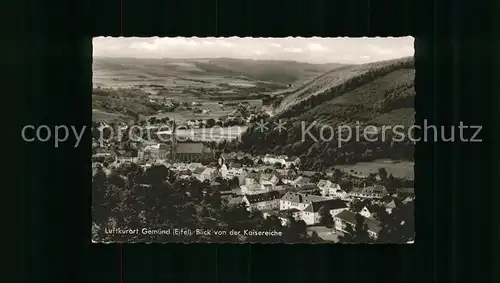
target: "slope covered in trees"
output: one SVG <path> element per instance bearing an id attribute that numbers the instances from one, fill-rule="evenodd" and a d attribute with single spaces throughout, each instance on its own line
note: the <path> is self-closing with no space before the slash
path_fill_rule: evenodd
<path id="1" fill-rule="evenodd" d="M 402 59 L 392 60 L 360 65 L 356 65 L 340 67 L 322 75 L 292 92 L 287 92 L 282 94 L 284 98 L 279 102 L 275 110 L 276 115 L 282 117 L 294 117 L 299 111 L 304 112 L 324 102 L 328 101 L 337 96 L 342 95 L 363 85 L 367 84 L 376 79 L 400 70 L 414 69 L 414 62 L 413 58 L 404 58 Z"/>
<path id="2" fill-rule="evenodd" d="M 324 75 L 300 88 L 295 92 L 286 94 L 275 110 L 275 115 L 267 119 L 269 129 L 262 131 L 254 125 L 243 135 L 240 149 L 258 153 L 273 153 L 300 156 L 307 168 L 322 169 L 338 164 L 347 164 L 383 158 L 403 160 L 413 160 L 414 145 L 408 134 L 409 127 L 414 124 L 414 72 L 413 57 L 352 67 L 340 68 Z M 397 142 L 393 141 L 394 134 L 393 130 L 386 130 L 374 140 L 367 140 L 362 133 L 366 126 L 373 126 L 380 130 L 382 126 L 392 127 L 399 126 L 398 132 L 405 132 L 405 138 Z M 355 138 L 351 137 L 348 141 L 342 141 L 338 137 L 345 134 L 339 131 L 340 127 L 344 128 L 349 127 L 352 133 L 361 131 L 360 136 Z M 286 126 L 286 130 L 280 130 L 272 127 L 281 120 Z M 333 129 L 333 135 L 327 129 Z"/>

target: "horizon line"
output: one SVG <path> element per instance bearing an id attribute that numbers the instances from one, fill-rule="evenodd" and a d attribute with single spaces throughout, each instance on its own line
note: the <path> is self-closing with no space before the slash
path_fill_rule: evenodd
<path id="1" fill-rule="evenodd" d="M 314 65 L 326 65 L 330 64 L 349 65 L 359 65 L 368 64 L 387 61 L 397 60 L 401 59 L 412 58 L 414 59 L 414 55 L 382 60 L 372 61 L 364 63 L 345 63 L 337 61 L 338 62 L 315 63 L 304 61 L 295 60 L 277 59 L 257 59 L 249 58 L 227 57 L 222 56 L 191 58 L 184 58 L 162 57 L 135 57 L 119 56 L 115 57 L 111 56 L 93 55 L 92 54 L 92 58 L 121 59 L 131 59 L 162 60 L 199 60 L 222 59 L 244 60 L 251 61 L 259 61 L 263 62 L 268 61 L 291 62 L 302 63 Z"/>

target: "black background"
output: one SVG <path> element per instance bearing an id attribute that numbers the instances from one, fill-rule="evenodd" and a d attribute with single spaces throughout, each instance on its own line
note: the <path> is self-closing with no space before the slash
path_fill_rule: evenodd
<path id="1" fill-rule="evenodd" d="M 493 80 L 491 63 L 498 58 L 493 56 L 492 7 L 479 7 L 478 0 L 462 5 L 457 1 L 447 5 L 442 1 L 345 1 L 341 4 L 326 0 L 277 0 L 257 1 L 243 0 L 121 1 L 50 1 L 19 2 L 24 7 L 7 11 L 8 31 L 3 44 L 5 69 L 3 115 L 9 143 L 3 147 L 4 166 L 3 227 L 6 262 L 3 282 L 189 282 L 302 282 L 334 281 L 339 282 L 364 281 L 415 282 L 482 282 L 492 280 L 493 226 L 495 217 L 492 205 L 493 159 L 492 96 Z M 90 243 L 91 157 L 90 134 L 86 134 L 78 148 L 73 148 L 73 141 L 54 149 L 53 143 L 23 143 L 20 137 L 21 126 L 28 124 L 91 126 L 92 36 L 250 36 L 259 37 L 310 36 L 415 36 L 417 124 L 422 124 L 424 118 L 437 125 L 457 124 L 460 120 L 469 125 L 484 125 L 482 133 L 483 143 L 417 144 L 415 173 L 418 198 L 416 242 L 413 246 L 373 245 L 208 245 L 159 244 L 109 245 Z"/>

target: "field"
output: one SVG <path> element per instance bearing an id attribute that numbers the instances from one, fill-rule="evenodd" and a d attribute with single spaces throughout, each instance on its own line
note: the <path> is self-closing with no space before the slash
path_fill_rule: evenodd
<path id="1" fill-rule="evenodd" d="M 229 115 L 232 112 L 238 108 L 234 106 L 227 105 L 222 108 L 219 106 L 217 102 L 200 100 L 195 100 L 200 102 L 201 105 L 196 107 L 211 110 L 207 113 L 195 113 L 191 110 L 177 110 L 174 112 L 164 112 L 159 114 L 151 115 L 152 116 L 159 118 L 167 117 L 179 121 L 183 121 L 195 119 L 205 120 L 208 119 L 215 119 Z M 257 100 L 246 101 L 251 105 L 260 106 L 262 101 Z M 179 101 L 190 101 L 190 99 L 188 98 Z"/>
<path id="2" fill-rule="evenodd" d="M 309 81 L 329 70 L 343 66 L 339 64 L 312 64 L 289 61 L 263 61 L 221 58 L 211 59 L 145 59 L 123 58 L 94 58 L 93 67 L 93 81 L 94 89 L 93 98 L 94 120 L 122 119 L 128 117 L 140 115 L 146 117 L 154 116 L 171 118 L 183 120 L 216 118 L 227 115 L 235 110 L 237 103 L 231 106 L 229 102 L 247 101 L 254 106 L 261 106 L 263 95 L 277 91 L 291 88 L 294 84 L 301 84 Z M 153 99 L 161 102 L 172 101 L 189 104 L 188 109 L 180 108 L 171 113 L 154 104 Z M 191 106 L 193 102 L 199 103 L 198 108 L 209 111 L 205 113 L 195 113 Z M 217 103 L 221 101 L 225 103 L 222 109 Z"/>
<path id="3" fill-rule="evenodd" d="M 414 162 L 404 161 L 397 162 L 395 161 L 384 159 L 376 160 L 370 162 L 360 162 L 353 165 L 339 165 L 334 167 L 349 173 L 355 172 L 360 175 L 367 175 L 370 173 L 377 173 L 379 168 L 385 168 L 387 172 L 395 177 L 405 178 L 413 180 L 414 178 Z"/>
<path id="4" fill-rule="evenodd" d="M 93 109 L 92 114 L 93 118 L 93 121 L 106 121 L 121 120 L 126 117 L 122 116 L 124 115 L 119 114 L 106 112 L 101 110 Z"/>
<path id="5" fill-rule="evenodd" d="M 301 84 L 335 68 L 342 66 L 341 64 L 313 64 L 288 61 L 245 60 L 241 59 L 219 58 L 199 60 L 195 59 L 147 59 L 125 58 L 94 58 L 93 65 L 93 80 L 94 86 L 109 87 L 125 87 L 140 84 L 157 84 L 169 87 L 183 86 L 192 87 L 217 88 L 220 83 L 243 87 L 255 86 L 255 82 L 262 82 L 273 83 L 274 87 L 287 88 L 291 84 Z"/>

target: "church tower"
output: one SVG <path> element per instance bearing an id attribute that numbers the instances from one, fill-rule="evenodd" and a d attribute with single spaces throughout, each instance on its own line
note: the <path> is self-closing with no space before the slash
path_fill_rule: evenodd
<path id="1" fill-rule="evenodd" d="M 219 168 L 223 166 L 221 165 L 225 165 L 225 160 L 223 156 L 222 157 L 222 153 L 219 157 L 218 162 L 218 166 Z"/>

